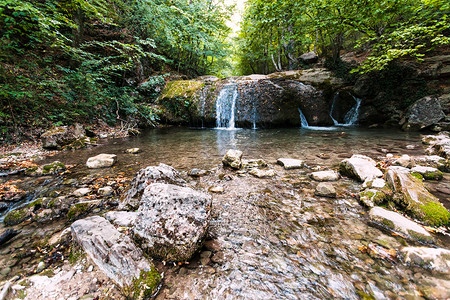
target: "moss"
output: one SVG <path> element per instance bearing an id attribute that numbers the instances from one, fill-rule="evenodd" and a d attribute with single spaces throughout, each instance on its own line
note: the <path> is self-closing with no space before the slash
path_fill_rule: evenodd
<path id="1" fill-rule="evenodd" d="M 421 182 L 423 179 L 423 178 L 422 174 L 416 172 L 412 172 L 411 175 L 416 178 L 420 180 Z"/>
<path id="2" fill-rule="evenodd" d="M 167 84 L 163 91 L 161 95 L 161 98 L 174 98 L 178 97 L 189 98 L 193 97 L 195 93 L 205 85 L 204 83 L 196 81 L 182 80 L 184 81 L 172 81 L 168 83 Z"/>
<path id="3" fill-rule="evenodd" d="M 4 221 L 5 225 L 10 226 L 19 224 L 24 221 L 25 221 L 29 214 L 28 213 L 28 209 L 24 208 L 16 210 L 10 212 L 5 216 Z"/>
<path id="4" fill-rule="evenodd" d="M 70 250 L 69 256 L 69 260 L 70 264 L 74 265 L 76 263 L 85 256 L 85 252 L 77 245 L 73 244 Z"/>
<path id="5" fill-rule="evenodd" d="M 359 295 L 361 299 L 366 300 L 374 300 L 376 299 L 372 296 L 360 290 L 357 290 L 357 294 Z"/>
<path id="6" fill-rule="evenodd" d="M 27 294 L 25 290 L 18 290 L 20 291 L 16 291 L 15 297 L 18 299 L 26 299 L 24 298 L 28 295 Z"/>
<path id="7" fill-rule="evenodd" d="M 408 230 L 408 235 L 414 239 L 419 241 L 432 243 L 433 242 L 433 238 L 430 236 L 428 236 L 424 235 L 412 230 Z"/>
<path id="8" fill-rule="evenodd" d="M 70 208 L 67 215 L 68 220 L 70 221 L 84 214 L 88 211 L 90 206 L 89 203 L 77 203 Z"/>
<path id="9" fill-rule="evenodd" d="M 427 180 L 442 180 L 443 178 L 443 173 L 441 171 L 437 170 L 437 171 L 431 172 L 427 172 L 422 176 Z"/>
<path id="10" fill-rule="evenodd" d="M 428 225 L 437 226 L 445 225 L 449 223 L 450 214 L 448 210 L 440 203 L 434 202 L 430 202 L 428 203 L 420 206 L 420 207 L 424 214 L 425 215 L 423 219 Z"/>
<path id="11" fill-rule="evenodd" d="M 161 276 L 153 265 L 150 271 L 146 271 L 142 270 L 140 274 L 139 278 L 134 278 L 130 286 L 125 288 L 125 292 L 126 296 L 132 299 L 150 299 L 156 293 L 161 282 Z"/>
<path id="12" fill-rule="evenodd" d="M 25 175 L 31 175 L 35 174 L 38 169 L 38 167 L 36 166 L 34 167 L 32 167 L 25 170 Z"/>
<path id="13" fill-rule="evenodd" d="M 32 202 L 27 205 L 28 208 L 33 208 L 33 210 L 36 210 L 42 207 L 43 205 L 43 199 L 41 198 L 40 198 L 36 199 L 36 200 Z"/>
<path id="14" fill-rule="evenodd" d="M 394 225 L 393 221 L 386 219 L 384 219 L 380 222 L 385 226 L 389 228 L 394 229 L 395 229 L 395 225 Z"/>

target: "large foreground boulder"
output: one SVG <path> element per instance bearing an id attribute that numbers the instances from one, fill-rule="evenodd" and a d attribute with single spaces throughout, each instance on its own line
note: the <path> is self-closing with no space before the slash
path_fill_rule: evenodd
<path id="1" fill-rule="evenodd" d="M 181 176 L 179 172 L 170 166 L 161 163 L 159 166 L 151 166 L 144 168 L 139 171 L 131 182 L 131 186 L 126 195 L 125 200 L 121 203 L 120 208 L 123 209 L 127 208 L 130 209 L 137 209 L 140 203 L 141 197 L 146 187 L 151 184 L 157 182 L 168 183 L 178 185 L 185 185 L 186 183 L 184 179 Z"/>
<path id="2" fill-rule="evenodd" d="M 447 210 L 439 201 L 435 196 L 428 192 L 421 180 L 411 175 L 409 169 L 402 167 L 391 166 L 386 171 L 386 180 L 394 192 L 393 201 L 405 209 L 407 213 L 428 225 L 437 226 L 448 224 L 450 216 L 450 214 Z"/>
<path id="3" fill-rule="evenodd" d="M 209 224 L 211 212 L 211 204 L 212 200 L 210 195 L 196 191 L 187 187 L 182 187 L 170 184 L 158 183 L 154 183 L 145 188 L 141 200 L 141 204 L 138 210 L 138 214 L 133 229 L 135 239 L 150 256 L 161 259 L 165 261 L 174 261 L 183 262 L 188 261 L 191 257 L 200 247 L 205 237 Z"/>
<path id="4" fill-rule="evenodd" d="M 340 172 L 344 175 L 358 180 L 359 181 L 363 182 L 367 180 L 371 180 L 383 176 L 383 174 L 376 166 L 376 162 L 372 159 L 366 156 L 362 155 L 353 155 L 351 158 L 343 160 L 340 164 Z"/>
<path id="5" fill-rule="evenodd" d="M 142 251 L 134 245 L 129 237 L 121 233 L 110 223 L 104 218 L 97 216 L 93 216 L 74 222 L 71 226 L 72 233 L 74 241 L 78 243 L 92 260 L 104 273 L 118 284 L 132 299 L 147 298 L 154 294 L 162 278 L 151 262 L 146 259 Z"/>

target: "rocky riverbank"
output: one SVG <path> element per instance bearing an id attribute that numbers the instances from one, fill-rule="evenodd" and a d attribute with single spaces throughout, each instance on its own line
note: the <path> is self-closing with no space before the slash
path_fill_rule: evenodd
<path id="1" fill-rule="evenodd" d="M 8 175 L 2 183 L 11 186 L 24 175 L 30 180 L 30 190 L 2 194 L 2 201 L 9 204 L 26 199 L 31 199 L 7 214 L 1 228 L 1 279 L 5 298 L 48 299 L 94 299 L 98 297 L 119 299 L 127 296 L 139 299 L 154 295 L 159 299 L 222 298 L 323 298 L 338 297 L 352 299 L 368 297 L 421 296 L 434 299 L 448 298 L 450 269 L 448 228 L 449 218 L 449 136 L 443 134 L 436 136 L 425 136 L 423 142 L 429 145 L 428 156 L 412 156 L 387 153 L 381 158 L 354 155 L 343 160 L 337 165 L 310 165 L 299 156 L 280 158 L 277 163 L 247 157 L 245 151 L 229 150 L 219 165 L 211 170 L 193 169 L 188 172 L 180 172 L 164 164 L 141 169 L 132 180 L 122 174 L 102 175 L 103 170 L 112 170 L 117 162 L 114 155 L 102 155 L 89 160 L 99 173 L 78 177 L 72 175 L 74 168 L 57 164 L 25 166 L 23 172 Z M 132 149 L 126 155 L 134 155 L 138 150 Z"/>

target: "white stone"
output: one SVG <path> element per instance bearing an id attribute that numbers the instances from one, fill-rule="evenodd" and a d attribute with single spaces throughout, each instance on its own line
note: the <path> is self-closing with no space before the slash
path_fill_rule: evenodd
<path id="1" fill-rule="evenodd" d="M 372 159 L 366 156 L 360 155 L 353 155 L 351 158 L 343 160 L 341 163 L 341 172 L 345 173 L 345 175 L 352 177 L 362 182 L 366 180 L 374 179 L 383 176 L 383 174 L 376 166 L 376 162 Z"/>
<path id="2" fill-rule="evenodd" d="M 104 186 L 106 187 L 99 188 L 98 191 L 101 195 L 105 196 L 109 196 L 112 195 L 113 191 L 113 188 L 110 186 Z"/>
<path id="3" fill-rule="evenodd" d="M 333 185 L 334 184 L 323 182 L 322 182 L 318 184 L 315 190 L 315 194 L 318 196 L 320 196 L 334 198 L 336 197 L 336 191 Z"/>
<path id="4" fill-rule="evenodd" d="M 256 177 L 261 178 L 268 177 L 272 177 L 276 175 L 276 173 L 274 170 L 270 169 L 260 169 L 254 168 L 250 170 L 249 173 L 250 174 Z"/>
<path id="5" fill-rule="evenodd" d="M 423 175 L 424 174 L 431 172 L 438 172 L 439 170 L 435 168 L 431 167 L 420 166 L 416 166 L 412 168 L 411 171 L 412 172 L 418 173 Z"/>
<path id="6" fill-rule="evenodd" d="M 333 171 L 318 171 L 320 172 L 315 172 L 311 173 L 311 178 L 318 181 L 335 181 L 339 179 L 339 175 L 337 172 Z"/>
<path id="7" fill-rule="evenodd" d="M 228 150 L 224 157 L 223 156 L 222 162 L 225 166 L 229 166 L 235 169 L 240 169 L 242 165 L 242 161 L 241 161 L 243 153 L 242 151 L 238 150 L 231 149 L 229 150 Z"/>
<path id="8" fill-rule="evenodd" d="M 291 169 L 295 169 L 302 168 L 304 165 L 304 161 L 296 159 L 288 158 L 279 158 L 277 161 L 278 164 L 284 167 L 284 169 L 288 170 Z"/>
<path id="9" fill-rule="evenodd" d="M 133 226 L 135 221 L 137 217 L 137 212 L 119 211 L 110 211 L 105 214 L 105 218 L 112 223 L 116 225 L 124 227 L 128 227 Z"/>
<path id="10" fill-rule="evenodd" d="M 423 267 L 443 273 L 450 274 L 450 250 L 439 248 L 417 247 L 405 247 L 400 250 L 399 256 L 403 258 L 404 262 L 408 264 L 412 264 Z"/>
<path id="11" fill-rule="evenodd" d="M 210 192 L 215 193 L 222 193 L 224 192 L 224 188 L 221 186 L 212 186 L 214 187 L 210 187 L 209 190 Z"/>
<path id="12" fill-rule="evenodd" d="M 408 155 L 402 155 L 400 158 L 396 159 L 393 163 L 393 165 L 402 166 L 402 167 L 411 168 L 415 166 L 415 163 L 414 158 L 413 158 Z"/>
<path id="13" fill-rule="evenodd" d="M 141 149 L 139 148 L 129 148 L 131 149 L 127 149 L 126 152 L 126 153 L 133 154 L 137 154 L 141 152 Z"/>
<path id="14" fill-rule="evenodd" d="M 96 156 L 89 158 L 86 164 L 87 168 L 104 168 L 113 166 L 113 165 L 116 161 L 117 155 L 113 154 L 100 154 Z"/>
<path id="15" fill-rule="evenodd" d="M 422 241 L 432 241 L 432 236 L 420 225 L 396 212 L 390 211 L 385 209 L 381 207 L 373 207 L 369 213 L 369 217 L 376 222 L 388 227 L 393 230 L 406 235 L 414 239 Z"/>
<path id="16" fill-rule="evenodd" d="M 81 197 L 86 195 L 90 193 L 91 191 L 91 189 L 87 188 L 82 188 L 75 190 L 73 193 L 73 195 L 77 197 Z"/>

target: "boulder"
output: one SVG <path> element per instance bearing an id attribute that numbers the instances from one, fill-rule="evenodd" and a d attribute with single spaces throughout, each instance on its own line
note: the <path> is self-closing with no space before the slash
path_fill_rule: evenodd
<path id="1" fill-rule="evenodd" d="M 446 133 L 443 132 L 439 134 L 432 136 L 427 136 L 422 139 L 423 144 L 429 144 L 430 146 L 427 150 L 428 155 L 429 154 L 434 154 L 438 155 L 447 159 L 450 159 L 450 136 Z M 446 164 L 448 167 L 448 162 Z"/>
<path id="2" fill-rule="evenodd" d="M 112 223 L 119 226 L 124 227 L 129 227 L 133 226 L 135 221 L 137 217 L 137 212 L 117 211 L 110 211 L 105 214 L 105 218 Z"/>
<path id="3" fill-rule="evenodd" d="M 371 208 L 377 205 L 379 205 L 388 200 L 392 197 L 392 192 L 386 189 L 367 188 L 359 193 L 359 201 L 365 205 L 366 206 Z"/>
<path id="4" fill-rule="evenodd" d="M 401 207 L 404 208 L 407 213 L 428 225 L 437 226 L 448 224 L 450 216 L 450 214 L 445 207 L 441 204 L 437 198 L 428 192 L 421 180 L 411 175 L 409 169 L 401 167 L 391 166 L 386 171 L 386 180 L 394 192 L 393 201 Z"/>
<path id="5" fill-rule="evenodd" d="M 305 53 L 301 55 L 300 56 L 299 58 L 306 64 L 312 64 L 317 62 L 318 60 L 318 56 L 314 51 L 310 51 L 310 52 Z"/>
<path id="6" fill-rule="evenodd" d="M 427 96 L 420 99 L 408 108 L 406 114 L 400 124 L 403 130 L 420 130 L 430 126 L 437 123 L 446 116 L 442 110 L 439 100 L 436 98 L 431 96 Z"/>
<path id="7" fill-rule="evenodd" d="M 151 166 L 141 169 L 136 175 L 133 179 L 131 183 L 125 199 L 119 206 L 120 209 L 130 208 L 131 209 L 136 209 L 140 206 L 141 197 L 146 187 L 151 184 L 157 182 L 168 183 L 178 185 L 185 185 L 186 183 L 184 179 L 181 176 L 179 172 L 170 166 L 161 163 L 159 166 Z"/>
<path id="8" fill-rule="evenodd" d="M 158 258 L 167 261 L 171 261 L 184 262 L 189 260 L 196 251 L 200 248 L 205 237 L 209 225 L 211 214 L 211 206 L 212 200 L 210 195 L 196 191 L 187 187 L 182 187 L 170 184 L 158 183 L 154 183 L 146 187 L 142 196 L 141 203 L 133 229 L 134 237 L 145 251 L 152 257 Z"/>
<path id="9" fill-rule="evenodd" d="M 243 153 L 242 151 L 230 149 L 231 150 L 228 150 L 224 157 L 223 156 L 222 162 L 224 166 L 229 166 L 234 169 L 240 169 L 242 165 L 242 161 L 241 161 Z"/>
<path id="10" fill-rule="evenodd" d="M 320 196 L 332 198 L 335 198 L 336 196 L 336 191 L 333 185 L 334 184 L 323 182 L 322 182 L 318 184 L 315 190 L 315 195 Z"/>
<path id="11" fill-rule="evenodd" d="M 339 179 L 339 175 L 337 172 L 333 171 L 317 171 L 319 172 L 314 172 L 310 174 L 311 178 L 318 181 L 336 181 Z"/>
<path id="12" fill-rule="evenodd" d="M 342 174 L 355 179 L 362 182 L 384 176 L 383 174 L 376 166 L 376 162 L 372 159 L 366 156 L 360 155 L 353 155 L 351 158 L 343 160 L 340 164 L 340 171 Z"/>
<path id="13" fill-rule="evenodd" d="M 42 147 L 46 149 L 60 149 L 65 146 L 79 139 L 82 139 L 86 137 L 86 132 L 83 126 L 79 124 L 75 124 L 74 126 L 60 126 L 47 131 L 43 134 L 41 136 Z"/>
<path id="14" fill-rule="evenodd" d="M 415 163 L 414 158 L 413 158 L 408 155 L 402 155 L 400 158 L 396 159 L 393 163 L 393 165 L 400 166 L 407 168 L 411 168 L 415 166 Z"/>
<path id="15" fill-rule="evenodd" d="M 87 161 L 86 166 L 93 169 L 98 168 L 103 168 L 112 167 L 116 161 L 117 155 L 113 154 L 99 154 L 99 155 L 92 157 L 90 157 Z"/>
<path id="16" fill-rule="evenodd" d="M 436 155 L 429 155 L 427 156 L 415 156 L 414 159 L 416 163 L 417 164 L 421 166 L 430 167 L 436 168 L 442 171 L 444 171 L 448 169 L 448 161 L 444 158 L 440 156 Z"/>
<path id="17" fill-rule="evenodd" d="M 427 269 L 434 270 L 438 272 L 446 274 L 450 274 L 450 250 L 439 248 L 415 247 L 405 247 L 399 251 L 398 255 L 405 263 L 423 267 Z"/>
<path id="18" fill-rule="evenodd" d="M 277 161 L 278 164 L 284 167 L 284 169 L 288 170 L 291 169 L 296 169 L 301 168 L 304 166 L 304 162 L 301 160 L 289 158 L 279 158 Z"/>
<path id="19" fill-rule="evenodd" d="M 151 262 L 146 259 L 141 249 L 137 248 L 133 243 L 129 237 L 121 233 L 110 223 L 104 218 L 97 216 L 93 216 L 74 222 L 71 226 L 73 240 L 80 245 L 90 258 L 106 275 L 117 283 L 122 289 L 132 291 L 130 296 L 135 299 L 154 294 L 160 284 L 161 276 Z"/>
<path id="20" fill-rule="evenodd" d="M 443 173 L 437 169 L 432 167 L 416 166 L 411 169 L 412 174 L 420 174 L 424 179 L 429 180 L 442 180 L 443 178 Z"/>
<path id="21" fill-rule="evenodd" d="M 410 238 L 420 241 L 425 242 L 432 242 L 433 240 L 432 236 L 420 225 L 410 220 L 398 213 L 391 211 L 385 209 L 381 207 L 375 207 L 370 210 L 369 215 L 370 219 L 375 222 L 388 228 L 396 232 L 406 235 Z"/>

